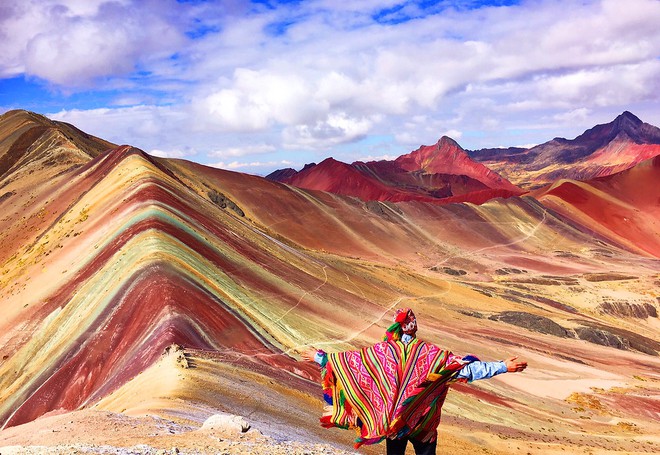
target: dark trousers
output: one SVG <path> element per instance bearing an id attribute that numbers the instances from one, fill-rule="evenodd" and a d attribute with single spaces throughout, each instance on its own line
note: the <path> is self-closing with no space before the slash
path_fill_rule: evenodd
<path id="1" fill-rule="evenodd" d="M 423 442 L 413 439 L 404 438 L 400 439 L 386 439 L 386 451 L 387 455 L 404 455 L 408 441 L 412 443 L 416 455 L 435 455 L 436 453 L 437 439 L 431 442 Z"/>

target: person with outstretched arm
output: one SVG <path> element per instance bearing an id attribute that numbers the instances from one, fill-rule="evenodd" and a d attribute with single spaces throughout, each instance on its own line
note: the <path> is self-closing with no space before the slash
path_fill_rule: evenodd
<path id="1" fill-rule="evenodd" d="M 404 455 L 408 442 L 412 442 L 416 455 L 435 455 L 437 443 L 437 428 L 440 422 L 441 409 L 451 383 L 456 381 L 469 382 L 488 378 L 507 372 L 522 372 L 528 364 L 514 357 L 498 362 L 483 362 L 473 356 L 461 357 L 416 338 L 417 322 L 412 309 L 398 309 L 394 317 L 394 323 L 388 328 L 383 342 L 359 350 L 334 353 L 326 353 L 321 350 L 309 349 L 302 354 L 303 359 L 316 362 L 321 366 L 324 398 L 327 403 L 326 412 L 320 420 L 324 427 L 352 428 L 357 431 L 356 448 L 364 444 L 374 444 L 386 440 L 386 455 Z"/>

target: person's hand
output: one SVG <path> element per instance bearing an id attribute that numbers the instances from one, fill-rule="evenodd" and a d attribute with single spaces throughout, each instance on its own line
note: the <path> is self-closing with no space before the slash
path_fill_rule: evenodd
<path id="1" fill-rule="evenodd" d="M 512 357 L 504 361 L 508 372 L 520 372 L 524 370 L 527 366 L 527 362 L 523 361 L 518 361 L 518 359 L 517 355 L 516 357 Z"/>
<path id="2" fill-rule="evenodd" d="M 317 351 L 317 350 L 313 348 L 309 348 L 301 353 L 301 355 L 302 359 L 307 361 L 314 362 Z"/>

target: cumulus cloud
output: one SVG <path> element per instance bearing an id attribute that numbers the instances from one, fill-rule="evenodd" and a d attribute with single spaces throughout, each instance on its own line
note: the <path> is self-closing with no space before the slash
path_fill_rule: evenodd
<path id="1" fill-rule="evenodd" d="M 128 75 L 151 60 L 169 56 L 186 43 L 182 25 L 167 12 L 175 9 L 176 1 L 162 2 L 162 8 L 154 8 L 154 1 L 136 2 L 127 1 L 27 0 L 20 2 L 12 2 L 0 11 L 0 23 L 2 28 L 3 50 L 0 60 L 0 75 L 7 76 L 23 74 L 40 78 L 60 87 L 87 87 L 100 78 L 108 78 Z"/>
<path id="2" fill-rule="evenodd" d="M 329 114 L 325 120 L 318 121 L 311 125 L 307 124 L 297 125 L 285 129 L 283 133 L 283 138 L 285 146 L 292 149 L 310 149 L 321 148 L 326 149 L 329 147 L 358 140 L 364 137 L 370 129 L 372 121 L 365 118 L 353 118 L 344 113 Z"/>
<path id="3" fill-rule="evenodd" d="M 660 61 L 655 60 L 638 64 L 632 64 L 601 68 L 585 69 L 562 75 L 543 78 L 539 83 L 539 88 L 546 101 L 554 100 L 560 100 L 570 105 L 597 106 L 620 105 L 646 99 L 658 99 L 658 88 L 660 88 Z"/>
<path id="4" fill-rule="evenodd" d="M 579 108 L 566 112 L 561 112 L 554 115 L 554 118 L 560 121 L 565 122 L 575 122 L 575 121 L 579 122 L 583 120 L 588 117 L 590 111 L 586 108 Z"/>
<path id="5" fill-rule="evenodd" d="M 283 38 L 276 37 L 272 45 L 262 40 L 262 45 L 273 50 L 259 66 L 259 71 L 237 72 L 222 90 L 209 96 L 210 114 L 229 127 L 256 130 L 282 124 L 284 143 L 298 147 L 323 146 L 329 137 L 336 138 L 324 146 L 360 139 L 373 131 L 381 123 L 372 121 L 370 116 L 381 115 L 400 117 L 422 111 L 432 113 L 453 102 L 451 98 L 477 87 L 475 94 L 492 101 L 493 111 L 488 119 L 484 118 L 481 126 L 493 130 L 500 126 L 495 114 L 499 108 L 534 110 L 550 104 L 562 109 L 576 108 L 581 104 L 623 104 L 649 97 L 658 79 L 655 60 L 660 34 L 653 24 L 660 19 L 657 2 L 641 0 L 623 8 L 620 2 L 535 2 L 507 8 L 488 8 L 479 12 L 451 9 L 440 15 L 429 15 L 386 27 L 374 21 L 349 21 L 355 28 L 348 30 L 340 19 L 395 6 L 376 2 L 351 9 L 318 2 L 309 7 L 327 15 L 325 25 L 317 17 L 309 20 L 319 27 L 314 32 L 304 20 L 291 26 Z M 281 46 L 289 36 L 304 42 L 299 45 Z M 353 118 L 353 125 L 342 127 L 336 119 Z M 412 128 L 399 136 L 420 134 L 419 128 Z"/>
<path id="6" fill-rule="evenodd" d="M 385 160 L 387 161 L 391 161 L 395 160 L 398 156 L 386 154 L 377 156 L 369 155 L 357 158 L 356 162 L 357 161 L 367 162 L 376 161 L 381 161 Z"/>
<path id="7" fill-rule="evenodd" d="M 207 121 L 218 128 L 234 131 L 244 131 L 261 130 L 276 124 L 297 124 L 315 115 L 316 108 L 312 94 L 312 89 L 305 80 L 293 71 L 256 71 L 238 67 L 235 71 L 230 88 L 224 88 L 197 101 L 198 107 L 207 113 Z"/>

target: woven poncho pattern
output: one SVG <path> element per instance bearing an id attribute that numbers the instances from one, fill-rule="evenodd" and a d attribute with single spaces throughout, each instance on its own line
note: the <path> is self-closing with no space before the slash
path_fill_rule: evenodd
<path id="1" fill-rule="evenodd" d="M 328 361 L 322 371 L 324 396 L 332 408 L 320 419 L 324 427 L 354 428 L 357 432 L 356 448 L 364 444 L 374 444 L 388 438 L 413 437 L 422 441 L 429 441 L 436 437 L 436 429 L 440 421 L 441 410 L 450 384 L 464 365 L 477 359 L 471 356 L 461 358 L 432 344 L 414 338 L 409 344 L 396 340 L 385 341 L 356 351 L 348 351 L 328 354 Z"/>

